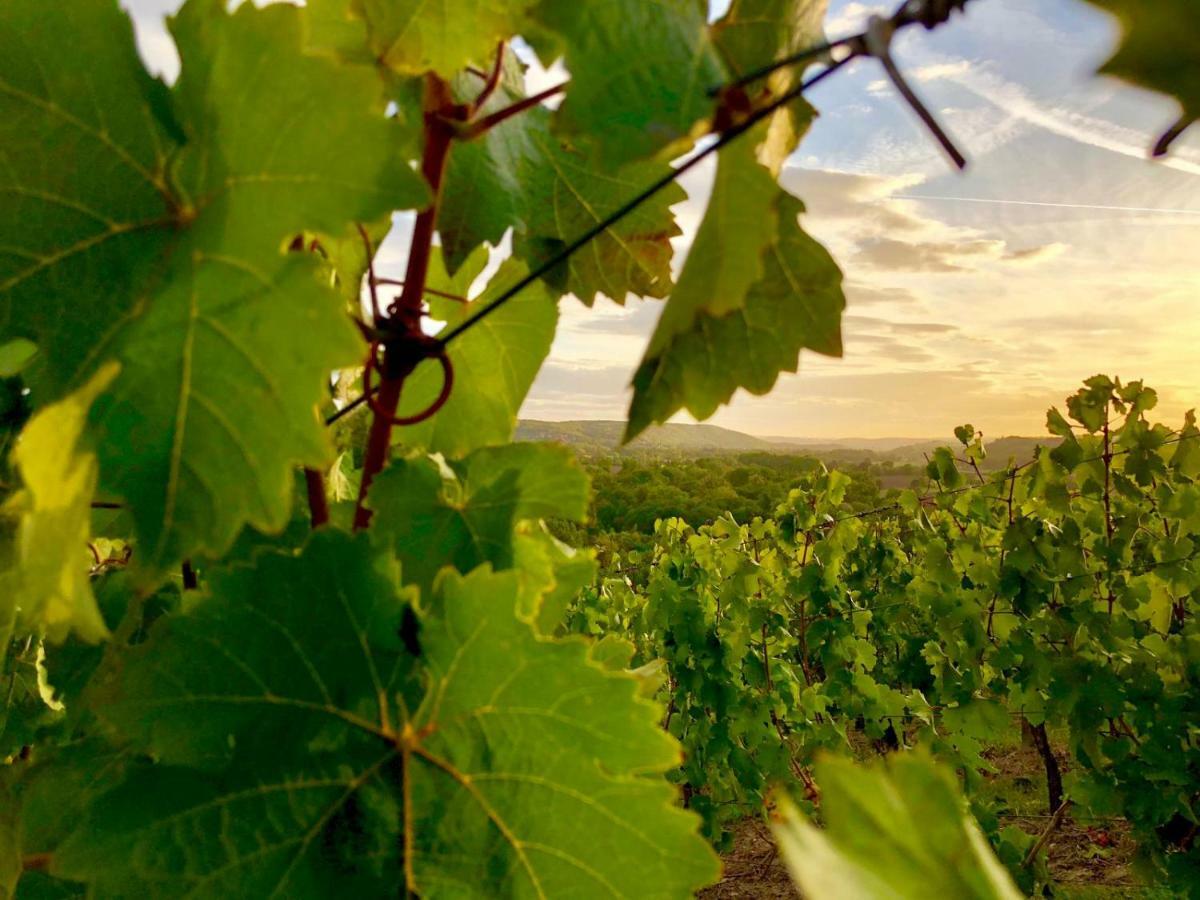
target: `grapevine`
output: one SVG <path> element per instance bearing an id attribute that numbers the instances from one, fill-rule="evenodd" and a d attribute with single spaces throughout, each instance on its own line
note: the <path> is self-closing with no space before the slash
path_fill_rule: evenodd
<path id="1" fill-rule="evenodd" d="M 891 58 L 897 32 L 951 26 L 967 0 L 911 0 L 852 35 L 826 40 L 823 0 L 736 0 L 713 21 L 694 1 L 310 0 L 304 5 L 185 0 L 168 24 L 182 68 L 172 84 L 148 73 L 117 0 L 0 0 L 0 495 L 0 760 L 0 896 L 577 896 L 682 897 L 714 882 L 732 817 L 781 809 L 780 840 L 808 886 L 810 853 L 836 854 L 863 885 L 877 877 L 834 818 L 855 805 L 845 769 L 815 760 L 861 733 L 894 749 L 922 743 L 930 752 L 868 777 L 935 798 L 969 880 L 987 897 L 1013 891 L 941 763 L 959 766 L 969 795 L 985 767 L 980 742 L 1013 720 L 1066 722 L 1079 774 L 1062 787 L 1073 805 L 1130 820 L 1152 864 L 1182 884 L 1195 882 L 1194 638 L 1196 427 L 1150 425 L 1151 390 L 1096 377 L 1051 422 L 1057 448 L 967 492 L 955 454 L 941 451 L 930 466 L 930 491 L 875 510 L 845 510 L 847 477 L 823 471 L 798 484 L 773 521 L 661 522 L 644 578 L 599 570 L 594 553 L 558 541 L 548 523 L 587 520 L 590 480 L 565 447 L 512 441 L 517 414 L 552 346 L 561 302 L 650 297 L 666 303 L 634 378 L 627 439 L 683 410 L 705 419 L 741 389 L 763 395 L 806 351 L 841 356 L 842 270 L 801 225 L 804 206 L 778 180 L 815 114 L 804 94 L 853 63 L 877 64 L 956 166 L 967 160 Z M 1185 111 L 1161 151 L 1196 118 L 1193 81 L 1164 77 L 1146 45 L 1192 61 L 1159 16 L 1096 0 L 1125 20 L 1126 40 L 1108 70 L 1177 97 Z M 680 175 L 716 156 L 714 193 L 682 269 L 672 267 Z M 389 271 L 379 249 L 400 222 L 411 228 L 403 271 Z M 568 80 L 528 93 L 526 67 L 562 58 Z M 1005 846 L 980 802 L 974 805 L 1002 857 L 1038 857 L 1038 846 Z M 818 838 L 789 810 L 787 793 L 831 821 Z M 964 431 L 968 459 L 984 453 L 981 440 Z M 1023 885 L 1036 867 L 1009 865 Z"/>

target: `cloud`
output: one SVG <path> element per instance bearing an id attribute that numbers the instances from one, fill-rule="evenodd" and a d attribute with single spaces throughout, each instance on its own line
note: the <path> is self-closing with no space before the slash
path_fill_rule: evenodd
<path id="1" fill-rule="evenodd" d="M 830 14 L 825 23 L 825 30 L 833 39 L 860 32 L 865 26 L 869 18 L 873 15 L 888 16 L 895 10 L 889 9 L 888 4 L 876 3 L 851 2 L 846 4 L 838 11 Z"/>
<path id="2" fill-rule="evenodd" d="M 1067 252 L 1069 246 L 1062 242 L 1054 242 L 1021 250 L 1010 251 L 1003 257 L 1006 262 L 1021 265 L 1035 265 L 1059 258 Z"/>
<path id="3" fill-rule="evenodd" d="M 917 296 L 905 288 L 873 285 L 860 282 L 847 282 L 844 287 L 849 307 L 853 309 L 862 306 L 890 305 L 907 306 L 915 305 L 921 302 Z"/>
<path id="4" fill-rule="evenodd" d="M 947 334 L 959 331 L 958 326 L 947 323 L 921 322 L 891 322 L 890 325 L 893 330 L 901 333 L 918 334 Z"/>
<path id="5" fill-rule="evenodd" d="M 1140 160 L 1146 160 L 1153 136 L 1080 111 L 1038 98 L 1023 86 L 1002 77 L 985 65 L 959 61 L 930 64 L 914 70 L 914 77 L 925 83 L 941 80 L 947 80 L 968 91 L 1013 119 L 1089 146 Z M 1162 162 L 1164 166 L 1200 176 L 1200 164 L 1183 152 L 1178 152 Z"/>
<path id="6" fill-rule="evenodd" d="M 575 331 L 594 334 L 648 336 L 652 331 L 663 309 L 663 302 L 655 300 L 646 300 L 630 297 L 623 308 L 605 307 L 594 307 L 585 318 L 571 320 L 571 326 Z"/>
<path id="7" fill-rule="evenodd" d="M 929 215 L 919 205 L 921 198 L 908 192 L 925 184 L 925 176 L 918 173 L 884 176 L 794 166 L 786 168 L 781 179 L 785 187 L 804 199 L 810 214 L 805 224 L 819 238 L 828 240 L 838 257 L 884 270 L 937 273 L 954 273 L 974 270 L 984 263 L 1009 263 L 1030 266 L 1061 256 L 1068 247 L 1059 241 L 1013 249 L 1007 239 L 972 228 L 952 225 Z"/>
<path id="8" fill-rule="evenodd" d="M 966 239 L 955 241 L 908 241 L 891 238 L 873 238 L 862 243 L 855 256 L 855 262 L 889 270 L 937 273 L 958 273 L 978 270 L 980 264 L 993 263 L 1033 266 L 1058 258 L 1067 251 L 1068 246 L 1060 241 L 1018 250 L 1010 250 L 1006 241 L 999 239 Z"/>

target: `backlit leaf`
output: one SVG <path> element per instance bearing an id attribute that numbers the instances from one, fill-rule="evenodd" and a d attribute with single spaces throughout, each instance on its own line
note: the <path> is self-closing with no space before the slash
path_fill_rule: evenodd
<path id="1" fill-rule="evenodd" d="M 573 79 L 556 121 L 566 135 L 588 135 L 598 140 L 597 150 L 602 157 L 615 163 L 657 156 L 667 158 L 687 148 L 698 132 L 702 131 L 715 106 L 707 91 L 725 81 L 726 73 L 714 49 L 705 18 L 705 7 L 693 0 L 578 0 L 574 2 L 543 0 L 533 15 L 539 23 L 565 41 L 565 63 Z"/>
<path id="2" fill-rule="evenodd" d="M 780 372 L 798 370 L 800 349 L 806 348 L 828 355 L 841 356 L 841 316 L 845 305 L 841 272 L 826 250 L 804 232 L 797 221 L 803 204 L 783 191 L 776 196 L 780 238 L 765 251 L 763 276 L 748 289 L 743 306 L 721 317 L 698 313 L 689 332 L 676 338 L 666 353 L 645 358 L 633 378 L 634 393 L 624 440 L 629 441 L 652 423 L 664 422 L 684 407 L 697 418 L 707 418 L 740 387 L 754 394 L 766 394 L 774 385 Z"/>
<path id="3" fill-rule="evenodd" d="M 0 619 L 16 622 L 20 633 L 43 634 L 52 641 L 62 641 L 71 631 L 90 643 L 107 637 L 108 631 L 95 601 L 88 574 L 86 550 L 91 534 L 91 505 L 97 481 L 97 460 L 84 435 L 89 408 L 117 375 L 116 363 L 103 366 L 83 388 L 35 414 L 25 427 L 11 456 L 25 488 L 7 501 L 2 515 L 15 517 L 13 546 L 4 550 L 6 569 L 0 572 Z"/>
<path id="4" fill-rule="evenodd" d="M 440 568 L 448 565 L 464 573 L 485 562 L 500 570 L 514 564 L 514 533 L 521 520 L 557 517 L 581 521 L 587 513 L 588 479 L 567 448 L 550 444 L 521 443 L 481 449 L 443 467 L 425 456 L 397 460 L 372 484 L 370 500 L 374 513 L 373 530 L 398 555 L 406 580 L 428 590 Z"/>
<path id="5" fill-rule="evenodd" d="M 1101 67 L 1101 72 L 1117 76 L 1133 83 L 1175 97 L 1183 108 L 1183 126 L 1200 118 L 1200 61 L 1196 49 L 1196 35 L 1200 29 L 1200 6 L 1191 0 L 1160 0 L 1154 4 L 1140 3 L 1135 0 L 1088 0 L 1093 4 L 1115 15 L 1121 23 L 1124 34 L 1117 52 Z"/>
<path id="6" fill-rule="evenodd" d="M 418 658 L 399 639 L 405 606 L 385 563 L 374 561 L 367 541 L 329 532 L 315 536 L 300 557 L 266 554 L 251 568 L 214 575 L 211 597 L 155 626 L 149 641 L 131 651 L 122 683 L 104 714 L 163 761 L 131 769 L 123 786 L 93 802 L 82 824 L 53 855 L 53 873 L 86 882 L 101 895 L 222 897 L 231 895 L 315 897 L 352 889 L 357 896 L 388 896 L 402 883 L 422 897 L 685 896 L 716 876 L 716 861 L 695 832 L 693 817 L 672 805 L 672 789 L 658 776 L 677 761 L 678 747 L 656 725 L 657 709 L 636 696 L 635 680 L 591 664 L 585 642 L 541 640 L 516 614 L 517 575 L 446 575 L 420 622 Z"/>
<path id="7" fill-rule="evenodd" d="M 401 445 L 459 457 L 479 447 L 505 443 L 512 437 L 518 413 L 551 346 L 558 320 L 557 303 L 544 284 L 538 282 L 528 287 L 449 344 L 448 355 L 454 370 L 454 385 L 448 401 L 437 414 L 416 425 L 401 427 L 394 430 L 394 440 Z M 410 415 L 429 407 L 442 389 L 444 376 L 440 362 L 427 360 L 405 381 L 398 414 Z M 474 314 L 525 273 L 524 267 L 514 261 L 501 268 L 488 289 L 474 303 L 462 304 L 433 298 L 450 326 Z"/>
<path id="8" fill-rule="evenodd" d="M 421 203 L 427 194 L 413 172 L 390 152 L 398 130 L 381 116 L 378 80 L 370 69 L 343 66 L 303 53 L 303 11 L 289 6 L 243 7 L 230 16 L 221 0 L 190 0 L 171 24 L 183 63 L 179 82 L 170 93 L 142 72 L 127 19 L 105 0 L 48 6 L 30 0 L 9 0 L 4 7 L 0 55 L 0 137 L 8 163 L 0 176 L 0 191 L 17 198 L 17 208 L 0 223 L 0 311 L 11 333 L 26 335 L 40 347 L 36 385 L 52 397 L 114 355 L 123 362 L 120 376 L 92 411 L 104 487 L 127 500 L 140 544 L 134 561 L 146 580 L 155 580 L 186 555 L 222 553 L 246 522 L 269 532 L 287 523 L 292 465 L 322 465 L 332 453 L 314 412 L 330 370 L 357 361 L 361 345 L 333 292 L 317 283 L 315 259 L 282 252 L 293 236 L 308 231 L 342 234 L 352 221 L 371 221 L 392 208 Z M 38 58 L 60 59 L 50 70 Z M 50 161 L 45 146 L 62 148 Z"/>
<path id="9" fill-rule="evenodd" d="M 774 826 L 775 835 L 791 874 L 807 898 L 822 900 L 851 896 L 865 900 L 876 898 L 926 898 L 935 896 L 982 900 L 1015 900 L 1021 896 L 968 812 L 951 773 L 935 765 L 929 758 L 916 752 L 888 756 L 888 765 L 865 766 L 846 760 L 829 758 L 816 765 L 825 829 L 817 829 L 789 804 L 783 805 L 782 820 Z"/>

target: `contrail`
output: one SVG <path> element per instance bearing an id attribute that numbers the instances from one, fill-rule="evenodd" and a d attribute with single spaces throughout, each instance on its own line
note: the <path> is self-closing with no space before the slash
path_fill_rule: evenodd
<path id="1" fill-rule="evenodd" d="M 1200 216 L 1200 209 L 1182 209 L 1118 206 L 1004 199 L 942 196 L 894 195 L 885 200 L 934 201 L 1007 205 L 1085 210 L 1172 214 L 1177 215 Z"/>

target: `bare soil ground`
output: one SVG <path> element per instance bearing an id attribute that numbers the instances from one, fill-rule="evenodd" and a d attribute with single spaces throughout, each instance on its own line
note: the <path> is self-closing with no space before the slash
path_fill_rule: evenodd
<path id="1" fill-rule="evenodd" d="M 1167 898 L 1173 896 L 1167 887 L 1146 885 L 1131 866 L 1136 847 L 1123 820 L 1093 820 L 1068 814 L 1046 844 L 1049 868 L 1054 884 L 1052 896 L 1074 900 L 1099 900 Z M 759 819 L 746 819 L 735 830 L 733 849 L 723 857 L 724 876 L 720 883 L 699 893 L 702 900 L 775 900 L 799 898 L 765 824 Z M 987 777 L 982 793 L 991 795 L 1003 806 L 1005 824 L 1013 824 L 1030 834 L 1038 835 L 1049 825 L 1044 772 L 1040 758 L 1034 748 L 1018 744 L 991 750 L 985 754 L 997 772 Z M 1064 753 L 1056 753 L 1064 774 L 1069 770 L 1069 761 Z"/>

